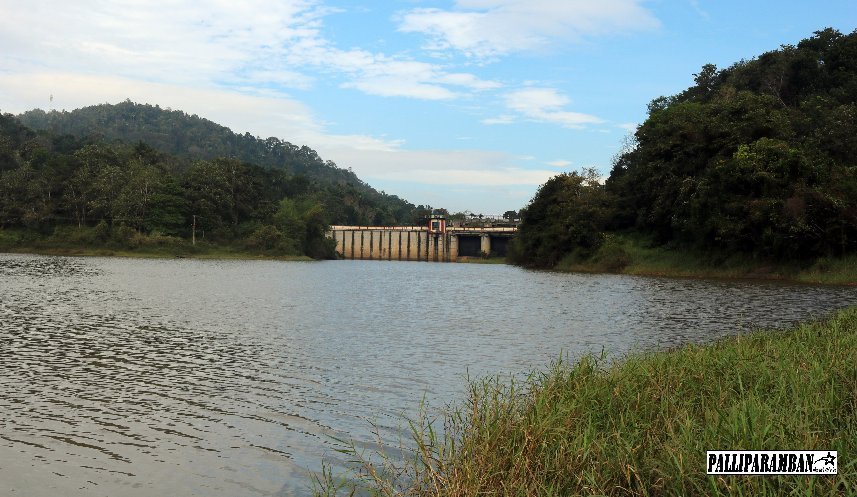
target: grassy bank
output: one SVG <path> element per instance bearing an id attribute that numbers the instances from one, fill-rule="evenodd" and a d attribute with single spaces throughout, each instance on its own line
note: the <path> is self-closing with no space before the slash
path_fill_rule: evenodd
<path id="1" fill-rule="evenodd" d="M 545 373 L 535 373 L 522 381 L 485 380 L 471 383 L 469 401 L 430 424 L 424 416 L 412 425 L 414 447 L 405 463 L 381 459 L 370 462 L 368 454 L 351 453 L 358 466 L 345 480 L 326 472 L 317 479 L 317 495 L 346 495 L 353 491 L 375 495 L 436 496 L 517 495 L 596 495 L 619 496 L 672 495 L 857 495 L 857 307 L 826 319 L 779 332 L 756 332 L 704 346 L 688 346 L 677 350 L 630 356 L 620 363 L 604 367 L 590 357 L 574 364 L 556 363 Z M 838 450 L 840 474 L 833 476 L 706 476 L 706 450 Z M 434 429 L 443 424 L 443 436 Z"/>
<path id="2" fill-rule="evenodd" d="M 240 245 L 215 244 L 200 240 L 196 244 L 181 238 L 156 234 L 146 235 L 131 232 L 126 236 L 101 236 L 92 228 L 60 230 L 51 234 L 40 234 L 24 230 L 0 230 L 0 252 L 69 256 L 102 256 L 156 258 L 240 259 L 312 260 L 308 257 L 283 254 L 273 251 L 256 250 Z"/>
<path id="3" fill-rule="evenodd" d="M 456 259 L 456 262 L 462 263 L 483 264 L 506 264 L 507 260 L 503 257 L 473 257 L 461 256 Z"/>
<path id="4" fill-rule="evenodd" d="M 642 275 L 679 277 L 758 279 L 775 279 L 808 283 L 857 285 L 857 255 L 844 258 L 820 259 L 814 262 L 790 263 L 758 260 L 748 256 L 735 255 L 724 257 L 718 254 L 687 250 L 673 250 L 661 247 L 653 247 L 644 239 L 621 235 L 609 235 L 606 241 L 592 257 L 584 259 L 571 255 L 562 260 L 555 269 L 561 271 L 592 272 L 603 272 Z"/>

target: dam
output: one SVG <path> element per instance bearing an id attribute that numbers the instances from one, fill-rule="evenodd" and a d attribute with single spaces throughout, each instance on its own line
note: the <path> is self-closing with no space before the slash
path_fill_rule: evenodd
<path id="1" fill-rule="evenodd" d="M 462 258 L 495 256 L 503 258 L 506 254 L 509 241 L 517 234 L 517 226 L 499 226 L 492 223 L 485 223 L 480 226 L 448 226 L 446 218 L 439 216 L 432 216 L 425 226 L 332 226 L 327 235 L 336 241 L 336 250 L 339 256 L 344 259 L 455 262 Z"/>

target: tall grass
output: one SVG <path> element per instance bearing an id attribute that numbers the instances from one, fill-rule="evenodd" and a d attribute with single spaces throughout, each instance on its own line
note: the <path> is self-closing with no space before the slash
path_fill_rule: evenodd
<path id="1" fill-rule="evenodd" d="M 715 252 L 706 252 L 655 247 L 646 239 L 634 236 L 610 234 L 600 248 L 590 257 L 582 259 L 572 254 L 561 261 L 554 269 L 561 271 L 599 272 L 678 277 L 776 279 L 809 283 L 857 285 L 857 256 L 852 255 L 840 258 L 823 258 L 813 262 L 801 261 L 786 262 L 757 259 L 748 255 L 734 254 L 728 256 Z"/>
<path id="2" fill-rule="evenodd" d="M 818 260 L 811 266 L 801 272 L 797 279 L 806 282 L 815 282 L 829 284 L 857 284 L 857 255 L 851 255 L 843 258 L 823 258 Z"/>
<path id="3" fill-rule="evenodd" d="M 804 324 L 782 332 L 756 332 L 704 346 L 689 346 L 665 352 L 634 355 L 610 366 L 591 356 L 574 363 L 556 362 L 546 372 L 536 372 L 520 382 L 491 378 L 471 383 L 468 401 L 437 419 L 429 419 L 424 408 L 411 426 L 410 455 L 403 460 L 346 450 L 355 466 L 351 472 L 337 476 L 328 469 L 316 477 L 317 495 L 455 496 L 595 495 L 618 496 L 678 495 L 857 495 L 857 307 L 822 321 Z M 706 450 L 837 450 L 840 459 L 838 476 L 706 476 Z"/>

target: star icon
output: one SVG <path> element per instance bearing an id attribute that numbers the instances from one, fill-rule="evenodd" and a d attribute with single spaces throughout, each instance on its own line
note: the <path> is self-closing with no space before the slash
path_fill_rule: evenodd
<path id="1" fill-rule="evenodd" d="M 836 457 L 837 456 L 832 456 L 830 452 L 828 452 L 827 456 L 818 459 L 825 462 L 825 466 L 830 465 L 832 466 Z"/>

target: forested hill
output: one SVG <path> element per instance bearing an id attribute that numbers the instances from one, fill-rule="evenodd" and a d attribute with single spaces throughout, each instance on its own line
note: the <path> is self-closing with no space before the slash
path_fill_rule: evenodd
<path id="1" fill-rule="evenodd" d="M 325 187 L 336 187 L 343 197 L 343 211 L 334 216 L 333 222 L 346 223 L 379 224 L 409 221 L 415 206 L 395 196 L 379 192 L 361 180 L 350 170 L 339 167 L 331 161 L 325 161 L 309 146 L 299 146 L 275 137 L 264 139 L 247 134 L 238 134 L 228 128 L 198 116 L 146 104 L 138 104 L 127 100 L 121 103 L 96 105 L 67 112 L 32 110 L 17 116 L 24 125 L 35 130 L 47 131 L 57 136 L 66 134 L 92 141 L 131 145 L 142 142 L 162 152 L 190 161 L 232 158 L 247 163 L 280 170 L 292 176 L 302 176 Z"/>
<path id="2" fill-rule="evenodd" d="M 85 134 L 76 124 L 75 116 L 90 116 L 90 112 L 46 115 L 31 111 L 30 118 L 41 116 L 54 129 L 34 131 L 10 114 L 0 114 L 0 250 L 95 250 L 192 251 L 225 250 L 277 256 L 307 255 L 318 258 L 333 257 L 333 247 L 324 234 L 329 224 L 378 224 L 409 223 L 424 212 L 399 198 L 375 191 L 352 174 L 320 160 L 314 151 L 272 139 L 265 142 L 236 135 L 217 125 L 178 113 L 128 103 L 117 106 L 99 106 L 105 130 L 122 129 L 117 114 L 145 108 L 169 123 L 161 125 L 159 133 L 175 128 L 180 136 L 200 136 L 181 156 L 156 149 L 129 132 L 128 142 L 104 139 L 107 133 L 93 133 L 80 138 L 64 132 L 73 131 Z M 246 154 L 259 149 L 267 142 L 267 167 L 239 158 L 219 155 L 227 146 L 247 145 Z M 149 120 L 138 120 L 128 129 L 153 129 L 141 125 Z M 184 122 L 195 122 L 200 128 L 180 126 Z M 196 148 L 212 149 L 194 156 Z M 205 129 L 213 130 L 209 136 L 199 131 Z"/>
<path id="3" fill-rule="evenodd" d="M 617 157 L 605 186 L 590 173 L 566 173 L 548 181 L 524 210 L 517 255 L 519 263 L 537 266 L 552 266 L 573 253 L 584 258 L 597 252 L 611 233 L 643 237 L 653 245 L 791 261 L 857 253 L 857 31 L 846 35 L 827 28 L 793 46 L 787 45 L 721 70 L 708 63 L 694 77 L 695 84 L 677 95 L 655 98 L 649 106 L 647 119 L 639 126 L 628 149 Z"/>

